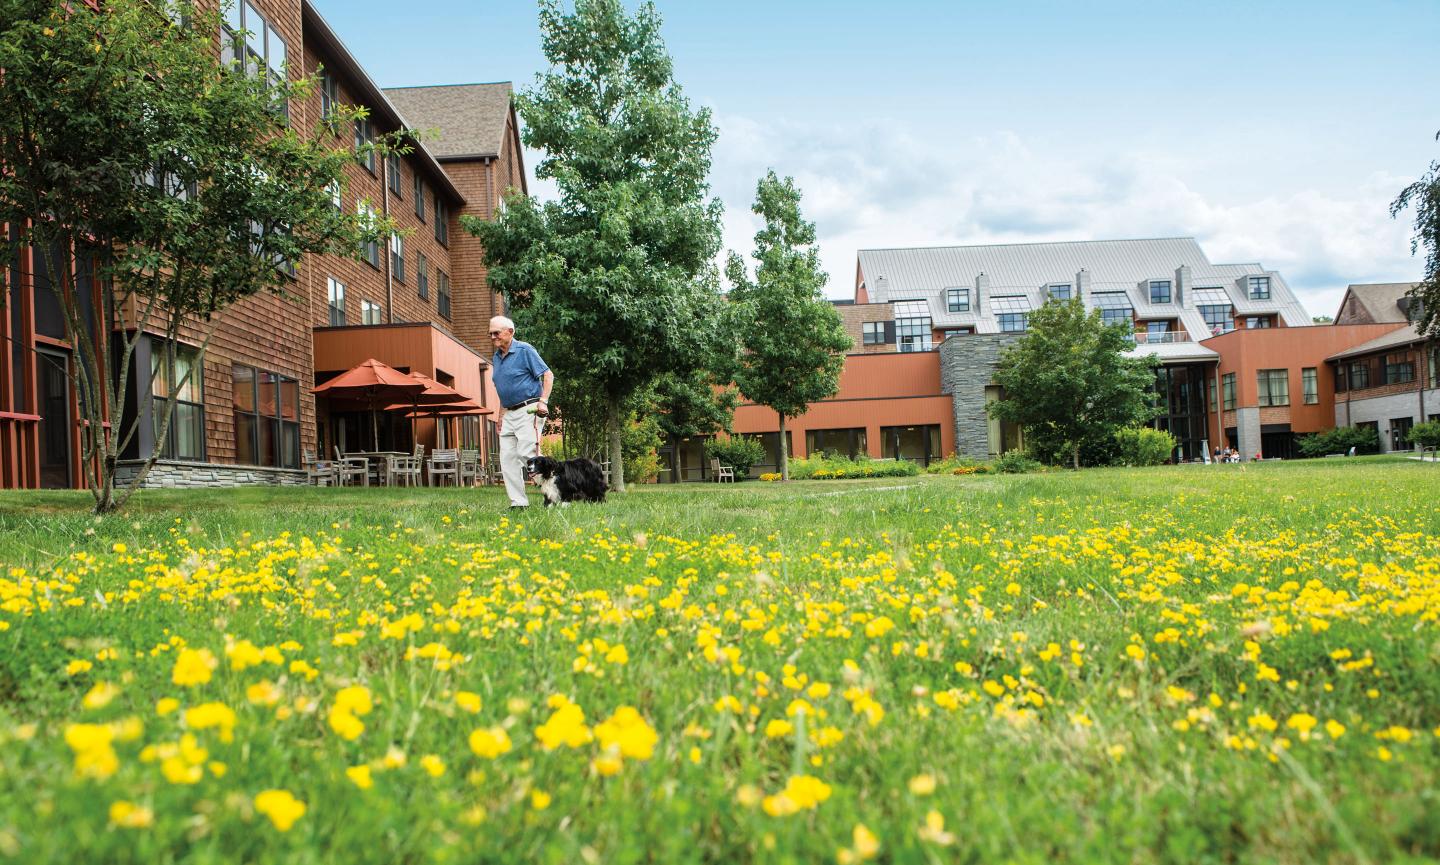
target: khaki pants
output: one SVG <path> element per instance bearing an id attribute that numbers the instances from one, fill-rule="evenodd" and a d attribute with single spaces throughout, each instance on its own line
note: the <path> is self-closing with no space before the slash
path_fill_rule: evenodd
<path id="1" fill-rule="evenodd" d="M 544 421 L 535 414 L 536 405 L 532 404 L 513 411 L 506 411 L 501 423 L 500 444 L 500 462 L 502 474 L 510 504 L 518 506 L 528 506 L 526 489 L 525 466 L 527 460 L 538 453 L 539 431 Z"/>

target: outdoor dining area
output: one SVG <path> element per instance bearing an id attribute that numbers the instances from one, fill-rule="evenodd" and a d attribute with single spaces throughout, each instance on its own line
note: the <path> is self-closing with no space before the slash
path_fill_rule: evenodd
<path id="1" fill-rule="evenodd" d="M 320 450 L 306 450 L 302 456 L 308 483 L 320 486 L 470 486 L 498 482 L 498 467 L 483 460 L 480 447 L 425 447 L 416 433 L 416 423 L 424 418 L 435 421 L 438 442 L 455 441 L 455 434 L 445 435 L 445 424 L 453 419 L 490 415 L 492 411 L 452 388 L 423 374 L 398 370 L 372 358 L 313 388 L 317 401 L 324 400 L 333 415 L 360 412 L 368 417 L 369 447 L 353 451 L 332 442 L 333 457 Z M 409 421 L 409 448 L 393 447 L 395 420 Z M 382 438 L 382 418 L 388 435 Z M 392 447 L 383 446 L 388 438 Z"/>

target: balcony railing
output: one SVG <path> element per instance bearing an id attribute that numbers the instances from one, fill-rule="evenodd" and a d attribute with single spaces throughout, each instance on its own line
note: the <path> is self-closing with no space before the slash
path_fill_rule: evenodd
<path id="1" fill-rule="evenodd" d="M 1186 331 L 1167 331 L 1158 333 L 1144 332 L 1134 334 L 1134 341 L 1138 344 L 1157 344 L 1188 343 L 1193 341 Z"/>

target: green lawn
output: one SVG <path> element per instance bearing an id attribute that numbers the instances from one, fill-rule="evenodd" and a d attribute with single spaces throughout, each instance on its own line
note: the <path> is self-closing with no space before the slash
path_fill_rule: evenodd
<path id="1" fill-rule="evenodd" d="M 141 493 L 119 517 L 90 517 L 85 494 L 0 492 L 0 777 L 0 858 L 24 862 L 1155 862 L 1380 862 L 1440 860 L 1440 465 L 1378 458 L 1043 474 L 640 488 L 601 507 L 537 508 L 512 521 L 500 490 L 255 490 Z"/>

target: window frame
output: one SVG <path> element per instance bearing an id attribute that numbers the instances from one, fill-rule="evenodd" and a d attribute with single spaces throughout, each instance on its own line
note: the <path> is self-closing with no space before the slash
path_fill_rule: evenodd
<path id="1" fill-rule="evenodd" d="M 442 246 L 448 248 L 448 210 L 437 189 L 435 196 L 432 209 L 434 216 L 434 238 Z"/>
<path id="2" fill-rule="evenodd" d="M 414 211 L 417 218 L 422 224 L 426 222 L 425 193 L 425 186 L 423 178 L 417 170 L 412 176 L 412 190 L 414 201 Z"/>
<path id="3" fill-rule="evenodd" d="M 1314 405 L 1319 403 L 1318 378 L 1318 368 L 1314 367 L 1302 368 L 1302 402 L 1306 405 Z"/>
<path id="4" fill-rule="evenodd" d="M 403 159 L 398 153 L 392 153 L 387 158 L 387 180 L 390 190 L 398 200 L 403 200 L 402 185 L 402 177 Z"/>
<path id="5" fill-rule="evenodd" d="M 436 292 L 437 296 L 436 303 L 439 314 L 448 321 L 452 319 L 452 300 L 449 276 L 444 271 L 437 268 L 436 273 Z"/>
<path id="6" fill-rule="evenodd" d="M 1148 296 L 1152 305 L 1167 304 L 1173 303 L 1173 280 L 1148 280 Z M 1163 286 L 1164 290 L 1163 299 L 1157 299 L 1157 287 Z"/>
<path id="7" fill-rule="evenodd" d="M 376 270 L 380 269 L 379 237 L 366 241 L 362 241 L 360 248 L 363 260 Z M 375 214 L 374 207 L 367 201 L 357 201 L 357 216 L 362 217 L 367 228 L 373 225 Z"/>
<path id="8" fill-rule="evenodd" d="M 1415 363 L 1408 350 L 1404 352 L 1388 353 L 1383 357 L 1384 373 L 1384 384 L 1393 384 L 1412 383 L 1416 377 Z"/>
<path id="9" fill-rule="evenodd" d="M 1222 374 L 1222 410 L 1227 411 L 1231 411 L 1236 410 L 1237 402 L 1237 374 L 1233 372 Z"/>
<path id="10" fill-rule="evenodd" d="M 969 287 L 950 287 L 945 289 L 946 295 L 946 307 L 948 313 L 967 313 L 971 311 L 970 292 Z"/>
<path id="11" fill-rule="evenodd" d="M 429 300 L 429 271 L 428 260 L 424 252 L 417 250 L 416 271 L 416 280 L 417 296 L 422 300 Z"/>
<path id="12" fill-rule="evenodd" d="M 372 176 L 376 175 L 377 162 L 374 146 L 375 133 L 373 121 L 368 117 L 357 117 L 354 122 L 354 149 L 357 162 L 363 166 Z"/>
<path id="13" fill-rule="evenodd" d="M 1256 371 L 1257 381 L 1257 406 L 1262 407 L 1281 407 L 1290 406 L 1288 373 L 1288 369 L 1260 369 Z"/>
<path id="14" fill-rule="evenodd" d="M 347 325 L 345 302 L 346 284 L 330 275 L 327 282 L 327 307 L 329 311 L 329 326 L 335 327 Z"/>
<path id="15" fill-rule="evenodd" d="M 175 356 L 177 362 L 187 355 L 191 366 L 191 376 L 185 386 L 194 398 L 186 399 L 181 396 L 185 391 L 176 394 L 175 403 L 166 437 L 159 450 L 161 458 L 180 461 L 202 462 L 206 460 L 204 383 L 203 359 L 198 358 L 199 348 L 177 342 Z M 152 435 L 158 434 L 166 402 L 179 373 L 178 362 L 175 368 L 163 371 L 160 367 L 166 357 L 165 346 L 166 341 L 157 337 L 150 337 L 151 374 L 150 383 Z M 196 415 L 188 422 L 193 425 L 192 433 L 199 453 L 180 454 L 178 440 L 184 417 L 189 411 Z M 163 385 L 162 393 L 156 393 L 157 382 Z"/>
<path id="16" fill-rule="evenodd" d="M 394 280 L 399 283 L 405 284 L 405 260 L 404 237 L 396 232 L 391 234 L 390 247 L 391 266 Z"/>
<path id="17" fill-rule="evenodd" d="M 383 324 L 383 306 L 377 302 L 362 298 L 361 301 L 361 326 L 374 326 Z"/>
<path id="18" fill-rule="evenodd" d="M 233 363 L 232 368 L 232 407 L 236 444 L 236 464 L 282 469 L 300 469 L 300 406 L 299 383 L 294 378 L 247 364 Z M 241 417 L 248 417 L 252 420 L 250 451 L 260 461 L 249 463 L 241 463 L 240 433 L 242 429 Z M 237 403 L 239 377 L 237 370 L 248 370 L 253 410 L 243 412 Z M 271 434 L 275 449 L 269 456 L 271 462 L 265 462 L 261 450 L 262 424 L 272 424 Z M 263 414 L 262 388 L 266 386 L 275 387 L 274 415 Z M 288 389 L 295 393 L 294 419 L 284 418 L 288 405 L 283 396 Z M 294 441 L 294 449 L 285 447 L 287 441 Z"/>
<path id="19" fill-rule="evenodd" d="M 1234 304 L 1223 305 L 1219 304 L 1205 304 L 1196 307 L 1213 336 L 1231 332 L 1235 330 L 1234 317 Z M 1212 316 L 1219 313 L 1224 310 L 1223 317 L 1212 321 Z"/>
<path id="20" fill-rule="evenodd" d="M 1248 276 L 1246 285 L 1247 291 L 1247 297 L 1251 300 L 1269 300 L 1272 296 L 1271 278 L 1267 275 L 1263 276 Z M 1256 289 L 1263 289 L 1262 292 Z"/>
<path id="21" fill-rule="evenodd" d="M 1054 301 L 1068 301 L 1074 299 L 1075 295 L 1074 283 L 1051 283 L 1046 285 L 1046 298 L 1047 302 Z M 1063 293 L 1057 293 L 1057 289 L 1063 289 Z"/>

